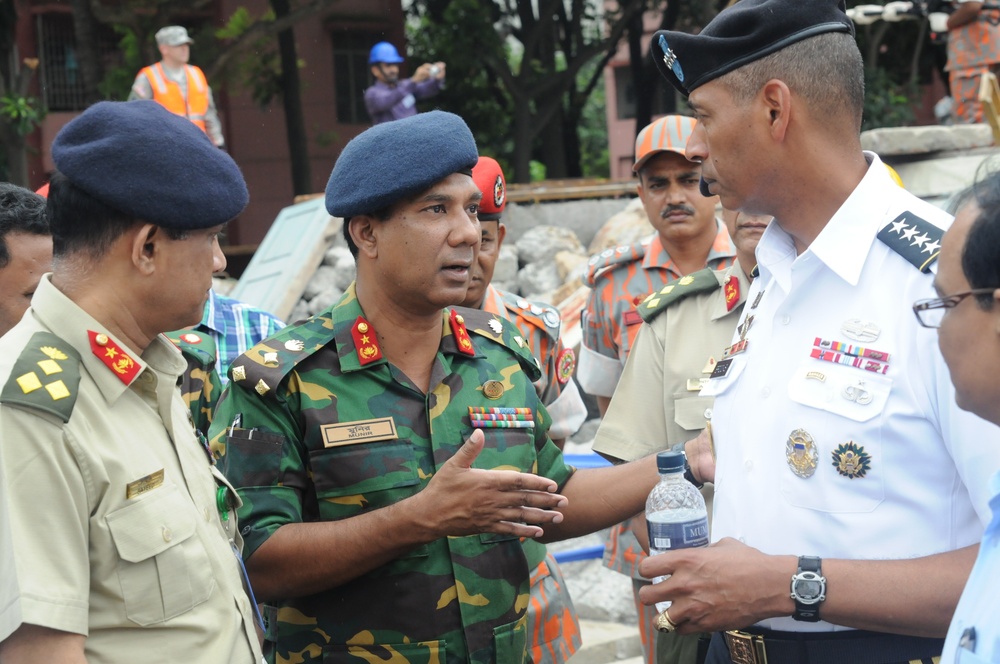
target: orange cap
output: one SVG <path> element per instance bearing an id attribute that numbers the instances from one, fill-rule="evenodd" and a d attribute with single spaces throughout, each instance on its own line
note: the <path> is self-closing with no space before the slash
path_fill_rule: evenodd
<path id="1" fill-rule="evenodd" d="M 638 172 L 649 158 L 660 152 L 669 151 L 685 156 L 686 144 L 696 124 L 696 120 L 689 117 L 677 115 L 667 115 L 654 121 L 642 129 L 637 136 L 635 146 L 635 162 L 633 166 L 633 172 Z"/>
<path id="2" fill-rule="evenodd" d="M 506 190 L 505 179 L 501 167 L 495 159 L 481 155 L 472 171 L 472 176 L 476 185 L 484 195 L 479 206 L 479 219 L 487 221 L 498 221 L 506 203 Z"/>

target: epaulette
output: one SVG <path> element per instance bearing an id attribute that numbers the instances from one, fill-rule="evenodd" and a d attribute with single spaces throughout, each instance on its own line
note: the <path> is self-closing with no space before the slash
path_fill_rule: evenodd
<path id="1" fill-rule="evenodd" d="M 636 308 L 644 321 L 648 323 L 670 306 L 692 295 L 704 292 L 711 292 L 721 287 L 719 276 L 720 272 L 712 269 L 706 268 L 669 283 L 651 294 Z"/>
<path id="2" fill-rule="evenodd" d="M 558 340 L 560 335 L 561 319 L 558 310 L 547 304 L 539 302 L 533 302 L 521 297 L 505 291 L 498 290 L 506 308 L 516 316 L 522 318 L 543 331 L 554 340 Z"/>
<path id="3" fill-rule="evenodd" d="M 39 331 L 33 335 L 14 364 L 7 382 L 0 393 L 0 403 L 16 405 L 54 415 L 65 423 L 69 421 L 77 398 L 81 373 L 80 368 L 81 358 L 77 350 L 51 332 Z"/>
<path id="4" fill-rule="evenodd" d="M 889 224 L 882 228 L 877 235 L 878 239 L 922 272 L 927 273 L 940 254 L 940 246 L 944 231 L 910 211 L 904 211 Z"/>
<path id="5" fill-rule="evenodd" d="M 208 370 L 214 368 L 217 360 L 217 348 L 214 338 L 206 333 L 194 330 L 180 330 L 169 332 L 164 334 L 186 357 L 192 359 L 202 368 Z"/>
<path id="6" fill-rule="evenodd" d="M 587 284 L 593 288 L 600 276 L 608 272 L 615 267 L 640 260 L 644 257 L 652 238 L 648 238 L 640 242 L 630 245 L 621 245 L 613 249 L 607 249 L 589 259 L 588 263 Z"/>
<path id="7" fill-rule="evenodd" d="M 274 388 L 301 362 L 334 340 L 334 326 L 330 309 L 285 328 L 251 348 L 233 362 L 229 370 L 229 377 L 231 381 L 254 390 L 262 397 L 274 396 Z"/>
<path id="8" fill-rule="evenodd" d="M 500 316 L 477 309 L 463 307 L 452 308 L 463 317 L 465 326 L 468 331 L 505 347 L 516 356 L 522 368 L 532 382 L 539 380 L 542 374 L 536 358 L 532 355 L 530 347 L 514 324 Z"/>

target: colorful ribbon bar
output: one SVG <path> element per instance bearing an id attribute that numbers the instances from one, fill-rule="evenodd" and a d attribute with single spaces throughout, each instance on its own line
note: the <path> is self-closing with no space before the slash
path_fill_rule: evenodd
<path id="1" fill-rule="evenodd" d="M 479 414 L 533 414 L 533 409 L 525 407 L 474 407 L 470 406 L 469 411 L 470 415 Z"/>
<path id="2" fill-rule="evenodd" d="M 535 424 L 533 421 L 505 421 L 473 420 L 471 424 L 473 428 L 534 428 Z"/>
<path id="3" fill-rule="evenodd" d="M 822 349 L 826 349 L 856 357 L 861 357 L 888 363 L 889 358 L 889 354 L 881 351 L 836 341 L 826 340 L 816 337 L 814 341 L 814 346 Z"/>
<path id="4" fill-rule="evenodd" d="M 888 369 L 888 364 L 884 364 L 880 362 L 862 357 L 853 356 L 831 351 L 825 351 L 819 348 L 813 348 L 810 355 L 813 358 L 825 361 L 859 368 L 876 373 L 885 374 Z"/>
<path id="5" fill-rule="evenodd" d="M 533 416 L 529 414 L 501 414 L 491 413 L 489 414 L 470 414 L 470 418 L 473 420 L 494 421 L 533 421 Z"/>

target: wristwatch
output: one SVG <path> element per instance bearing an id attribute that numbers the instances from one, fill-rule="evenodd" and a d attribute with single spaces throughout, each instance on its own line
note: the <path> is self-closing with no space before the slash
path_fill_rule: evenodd
<path id="1" fill-rule="evenodd" d="M 694 475 L 686 456 L 685 448 L 686 442 L 682 442 L 674 445 L 670 448 L 670 452 L 681 452 L 685 457 L 683 478 L 694 485 L 699 490 L 703 488 L 704 483 L 697 480 Z"/>
<path id="2" fill-rule="evenodd" d="M 819 612 L 819 604 L 825 600 L 826 586 L 826 580 L 821 573 L 821 558 L 813 556 L 799 556 L 797 572 L 791 577 L 791 589 L 790 596 L 795 602 L 795 611 L 791 618 L 798 621 L 815 622 L 820 621 Z"/>

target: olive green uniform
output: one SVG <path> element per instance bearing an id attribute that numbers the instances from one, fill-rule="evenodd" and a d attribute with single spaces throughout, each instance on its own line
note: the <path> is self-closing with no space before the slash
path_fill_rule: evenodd
<path id="1" fill-rule="evenodd" d="M 210 437 L 224 452 L 221 464 L 245 502 L 240 514 L 248 558 L 283 524 L 347 519 L 418 494 L 472 433 L 470 408 L 525 407 L 518 428 L 484 428 L 486 446 L 473 465 L 485 469 L 499 468 L 538 473 L 563 486 L 573 472 L 546 435 L 550 420 L 531 382 L 541 374 L 517 328 L 491 313 L 461 308 L 443 311 L 441 340 L 426 394 L 381 355 L 375 331 L 366 320 L 352 286 L 331 309 L 276 333 L 236 360 L 230 370 L 230 386 L 219 404 Z M 531 561 L 517 537 L 487 534 L 439 539 L 340 586 L 268 606 L 265 652 L 271 662 L 372 662 L 519 663 L 527 660 L 526 610 L 529 597 L 529 571 L 541 561 L 544 549 Z"/>
<path id="2" fill-rule="evenodd" d="M 156 337 L 139 357 L 132 356 L 123 343 L 44 278 L 39 285 L 26 318 L 0 340 L 0 430 L 2 465 L 8 485 L 9 510 L 23 622 L 86 636 L 85 655 L 90 664 L 130 662 L 256 663 L 261 656 L 251 617 L 253 608 L 244 591 L 237 552 L 241 542 L 235 516 L 236 495 L 210 463 L 206 448 L 198 443 L 175 385 L 186 367 L 179 353 L 164 337 Z"/>
<path id="3" fill-rule="evenodd" d="M 594 452 L 627 461 L 640 458 L 696 437 L 711 417 L 713 398 L 699 396 L 700 387 L 732 341 L 750 283 L 738 262 L 723 271 L 705 269 L 672 283 L 651 294 L 637 309 L 644 321 L 606 414 L 601 423 L 593 444 Z M 681 637 L 672 633 L 657 635 L 657 661 L 672 664 L 690 664 L 696 661 L 697 637 Z M 630 529 L 625 529 L 620 539 L 618 556 L 641 550 Z M 711 484 L 703 489 L 711 515 Z"/>

